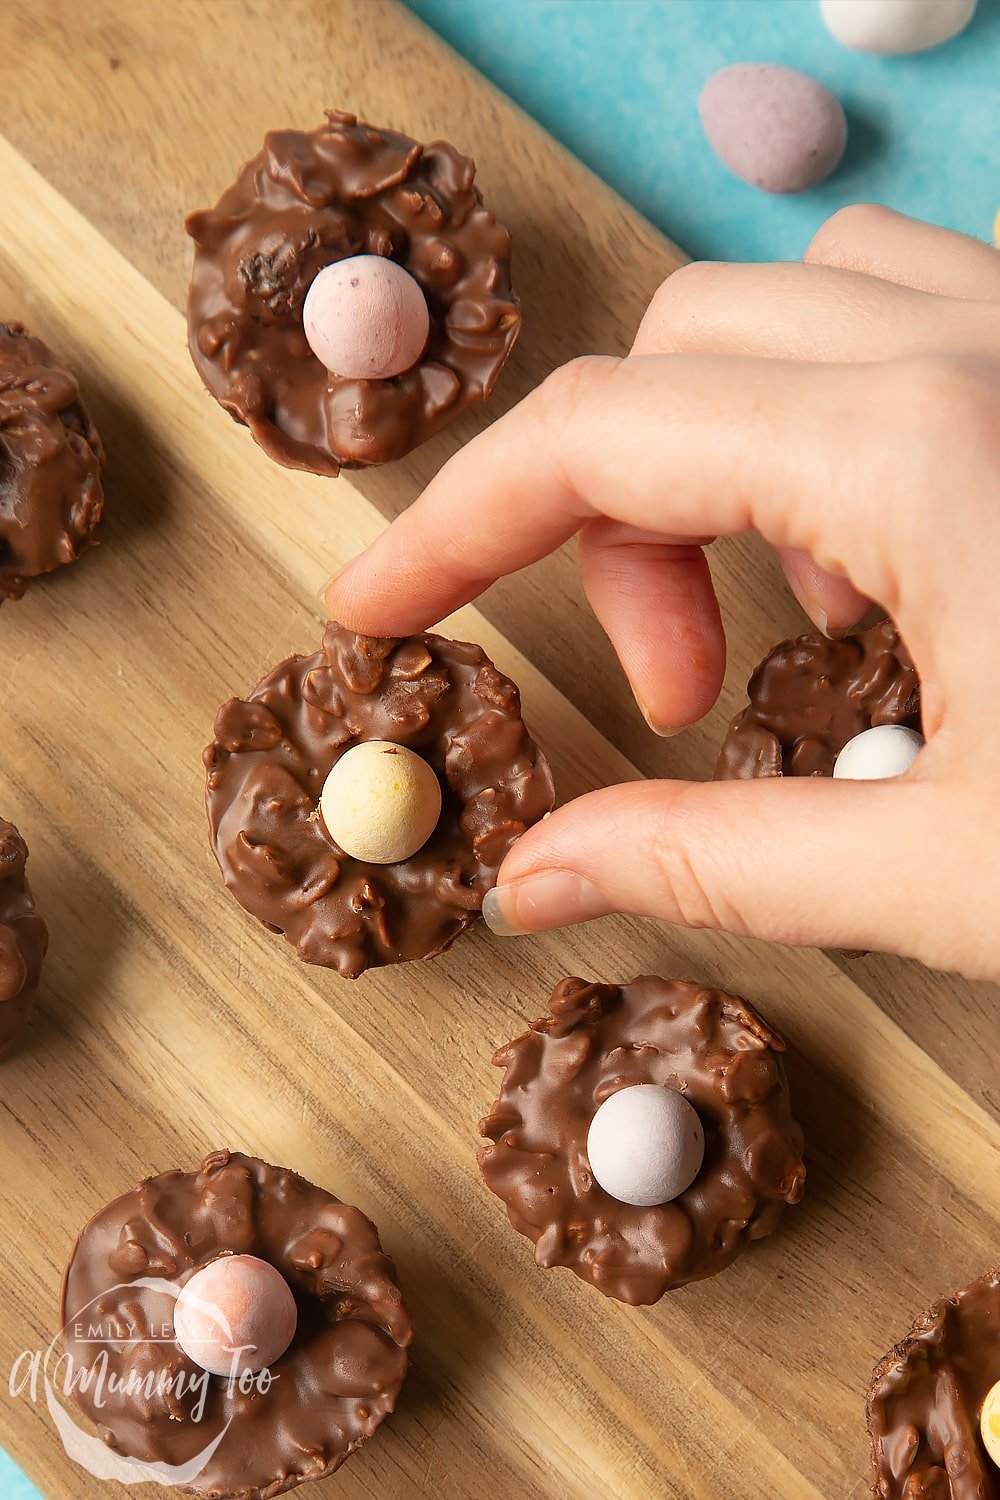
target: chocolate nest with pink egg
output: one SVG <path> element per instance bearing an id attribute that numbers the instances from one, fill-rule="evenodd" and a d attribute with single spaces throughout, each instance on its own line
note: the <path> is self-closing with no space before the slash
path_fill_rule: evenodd
<path id="1" fill-rule="evenodd" d="M 185 224 L 196 245 L 188 306 L 191 356 L 209 390 L 272 458 L 285 465 L 325 475 L 400 458 L 488 396 L 519 331 L 521 316 L 511 281 L 511 235 L 485 207 L 474 183 L 475 164 L 444 141 L 424 145 L 396 131 L 374 127 L 345 112 L 329 111 L 326 123 L 311 132 L 273 130 L 213 209 L 191 213 Z M 332 372 L 311 349 L 302 314 L 311 285 L 323 270 L 349 257 L 387 257 L 412 277 L 425 298 L 430 331 L 414 365 L 388 378 L 369 379 Z"/>
<path id="2" fill-rule="evenodd" d="M 492 1143 L 478 1153 L 485 1184 L 504 1202 L 511 1225 L 534 1242 L 536 1263 L 545 1268 L 564 1266 L 608 1296 L 633 1305 L 652 1304 L 669 1291 L 722 1271 L 752 1242 L 774 1231 L 786 1205 L 799 1202 L 804 1188 L 803 1133 L 793 1118 L 782 1059 L 784 1042 L 738 997 L 686 982 L 643 976 L 623 986 L 567 978 L 554 988 L 549 1015 L 495 1054 L 494 1063 L 506 1070 L 498 1100 L 480 1128 Z M 700 1118 L 705 1151 L 688 1186 L 669 1201 L 640 1206 L 615 1198 L 599 1184 L 587 1147 L 596 1113 L 610 1098 L 639 1084 L 680 1092 Z"/>
<path id="3" fill-rule="evenodd" d="M 169 1172 L 149 1179 L 102 1209 L 80 1234 L 65 1271 L 62 1300 L 62 1344 L 74 1376 L 74 1395 L 83 1412 L 97 1425 L 103 1445 L 122 1461 L 116 1476 L 134 1485 L 154 1477 L 141 1466 L 159 1465 L 163 1482 L 214 1500 L 268 1500 L 300 1484 L 326 1477 L 369 1439 L 393 1409 L 406 1373 L 413 1326 L 390 1258 L 382 1252 L 376 1228 L 364 1214 L 295 1174 L 247 1156 L 222 1151 L 207 1158 L 197 1173 Z M 238 1381 L 201 1370 L 171 1334 L 184 1285 L 220 1257 L 254 1256 L 287 1282 L 298 1311 L 291 1342 L 271 1366 L 268 1379 Z"/>
<path id="4" fill-rule="evenodd" d="M 318 653 L 290 658 L 272 670 L 244 700 L 232 699 L 217 714 L 214 739 L 205 752 L 208 811 L 213 849 L 229 890 L 249 913 L 294 945 L 300 958 L 354 979 L 370 967 L 436 956 L 479 917 L 484 895 L 495 883 L 500 864 L 517 837 L 551 810 L 555 794 L 547 762 L 522 722 L 519 692 L 477 646 L 426 633 L 404 639 L 363 637 L 331 622 Z M 426 841 L 407 857 L 387 863 L 356 857 L 336 843 L 319 808 L 327 780 L 342 757 L 367 741 L 402 748 L 429 766 L 440 789 L 440 812 Z"/>

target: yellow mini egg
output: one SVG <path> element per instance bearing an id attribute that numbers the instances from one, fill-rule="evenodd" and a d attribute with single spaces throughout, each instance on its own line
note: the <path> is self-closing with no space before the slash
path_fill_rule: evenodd
<path id="1" fill-rule="evenodd" d="M 991 1460 L 1000 1468 L 1000 1380 L 991 1387 L 982 1405 L 980 1416 L 980 1430 L 983 1443 Z"/>
<path id="2" fill-rule="evenodd" d="M 384 741 L 364 741 L 348 749 L 333 766 L 324 785 L 320 800 L 320 812 L 328 834 L 345 854 L 371 864 L 393 864 L 410 858 L 427 842 L 437 825 L 442 805 L 441 787 L 437 775 L 427 761 L 407 747 Z"/>

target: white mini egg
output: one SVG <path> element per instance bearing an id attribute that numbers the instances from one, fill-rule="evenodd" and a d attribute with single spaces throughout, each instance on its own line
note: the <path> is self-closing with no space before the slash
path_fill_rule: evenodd
<path id="1" fill-rule="evenodd" d="M 976 0 L 821 0 L 821 12 L 826 26 L 836 40 L 853 49 L 885 54 L 906 54 L 929 49 L 950 40 L 968 25 L 976 9 Z"/>
<path id="2" fill-rule="evenodd" d="M 844 746 L 836 760 L 833 772 L 834 778 L 860 780 L 876 780 L 893 778 L 904 774 L 912 766 L 924 744 L 924 738 L 918 733 L 904 725 L 877 725 L 857 735 Z"/>
<path id="3" fill-rule="evenodd" d="M 441 785 L 429 763 L 409 748 L 388 741 L 364 741 L 348 749 L 331 769 L 321 793 L 320 810 L 328 834 L 346 855 L 373 864 L 393 864 L 410 858 L 427 842 L 439 820 L 442 804 Z"/>
<path id="4" fill-rule="evenodd" d="M 705 1148 L 703 1124 L 694 1108 L 678 1090 L 654 1084 L 629 1085 L 609 1096 L 597 1109 L 588 1132 L 587 1151 L 592 1175 L 603 1190 L 621 1202 L 643 1207 L 665 1204 L 689 1188 L 701 1169 Z"/>

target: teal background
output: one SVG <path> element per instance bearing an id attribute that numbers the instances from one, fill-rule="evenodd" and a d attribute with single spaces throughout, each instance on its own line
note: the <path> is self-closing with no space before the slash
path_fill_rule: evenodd
<path id="1" fill-rule="evenodd" d="M 818 0 L 408 0 L 423 19 L 695 258 L 760 260 L 798 257 L 823 219 L 845 203 L 869 199 L 990 240 L 1000 194 L 1000 0 L 982 0 L 967 32 L 941 48 L 909 57 L 885 58 L 850 51 L 833 40 L 821 21 Z M 697 115 L 697 96 L 708 75 L 727 63 L 748 60 L 784 63 L 809 73 L 833 90 L 849 114 L 849 147 L 834 177 L 808 193 L 785 199 L 763 194 L 732 177 L 707 147 Z M 475 154 L 476 142 L 456 142 Z"/>
<path id="2" fill-rule="evenodd" d="M 7 1500 L 41 1500 L 39 1493 L 21 1473 L 11 1460 L 0 1450 L 0 1494 Z M 53 1442 L 58 1440 L 53 1433 Z"/>
<path id="3" fill-rule="evenodd" d="M 836 44 L 822 26 L 817 0 L 408 0 L 413 10 L 687 251 L 698 258 L 763 259 L 798 257 L 818 224 L 843 203 L 872 199 L 989 240 L 1000 199 L 1000 0 L 983 0 L 968 32 L 943 48 L 912 58 L 878 58 L 850 52 Z M 844 164 L 826 184 L 794 199 L 765 196 L 730 176 L 704 142 L 696 110 L 697 93 L 708 76 L 725 63 L 745 60 L 776 61 L 808 71 L 837 93 L 849 115 L 850 141 Z M 5 1500 L 40 1500 L 38 1493 L 0 1450 L 0 1496 Z M 455 142 L 475 155 L 476 140 Z"/>

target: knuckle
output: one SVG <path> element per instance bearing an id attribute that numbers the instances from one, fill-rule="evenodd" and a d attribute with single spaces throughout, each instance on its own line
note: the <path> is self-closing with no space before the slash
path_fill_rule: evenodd
<path id="1" fill-rule="evenodd" d="M 992 501 L 991 489 L 1000 465 L 1000 364 L 971 356 L 938 355 L 887 362 L 877 373 L 867 409 L 868 437 L 857 450 L 861 467 L 857 471 L 862 493 L 867 485 L 881 518 L 877 523 L 895 591 L 904 586 L 915 597 L 938 590 L 943 569 L 968 569 L 968 528 Z M 947 524 L 958 505 L 965 520 L 960 525 Z M 876 580 L 868 590 L 884 586 Z"/>
<path id="2" fill-rule="evenodd" d="M 707 297 L 715 295 L 717 287 L 729 268 L 726 264 L 707 261 L 692 261 L 674 271 L 658 288 L 652 300 L 651 310 L 662 317 L 677 308 L 695 305 Z"/>
<path id="3" fill-rule="evenodd" d="M 897 368 L 893 400 L 897 417 L 918 437 L 921 456 L 936 455 L 939 466 L 943 442 L 950 450 L 979 457 L 1000 455 L 1000 365 L 983 359 L 954 355 L 942 355 L 907 362 L 907 368 L 901 379 Z"/>
<path id="4" fill-rule="evenodd" d="M 621 361 L 616 358 L 596 355 L 585 355 L 574 359 L 556 369 L 546 377 L 534 394 L 536 408 L 543 426 L 557 437 L 563 437 L 567 428 L 579 420 L 580 415 L 594 399 L 596 392 L 602 389 Z"/>
<path id="5" fill-rule="evenodd" d="M 689 928 L 722 930 L 739 935 L 747 935 L 746 918 L 725 893 L 724 880 L 718 879 L 701 821 L 689 803 L 695 800 L 684 786 L 678 786 L 671 798 L 669 816 L 656 824 L 650 851 L 653 875 L 664 916 Z"/>
<path id="6" fill-rule="evenodd" d="M 804 257 L 806 261 L 821 259 L 824 253 L 834 248 L 840 249 L 869 243 L 878 234 L 891 212 L 880 205 L 863 203 L 848 205 L 838 210 L 823 223 L 812 239 Z"/>
<path id="7" fill-rule="evenodd" d="M 733 287 L 731 283 L 740 270 L 725 263 L 695 261 L 678 268 L 657 289 L 642 320 L 636 344 L 641 352 L 685 352 L 699 343 L 706 323 L 715 323 L 721 309 L 738 297 L 739 287 Z"/>

